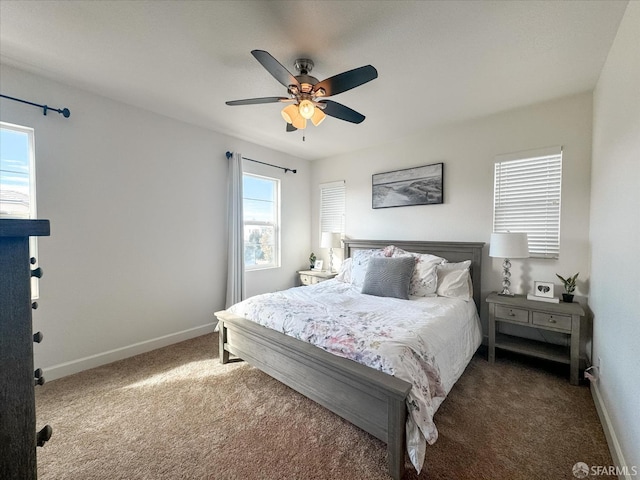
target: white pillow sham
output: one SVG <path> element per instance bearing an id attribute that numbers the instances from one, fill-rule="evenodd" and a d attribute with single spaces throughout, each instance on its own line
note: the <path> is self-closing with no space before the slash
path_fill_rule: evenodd
<path id="1" fill-rule="evenodd" d="M 437 287 L 436 291 L 437 295 L 450 298 L 458 298 L 468 302 L 473 298 L 473 289 L 469 269 L 472 262 L 469 260 L 457 263 L 447 263 L 436 266 L 437 278 Z"/>
<path id="2" fill-rule="evenodd" d="M 444 258 L 429 254 L 411 252 L 395 247 L 393 253 L 393 257 L 402 257 L 411 256 L 416 259 L 416 264 L 410 284 L 410 289 L 409 294 L 412 296 L 435 296 L 437 288 L 437 280 L 436 267 L 447 262 Z"/>
<path id="3" fill-rule="evenodd" d="M 352 258 L 346 258 L 342 263 L 341 268 L 339 274 L 335 278 L 339 281 L 346 283 L 351 283 L 352 262 Z"/>

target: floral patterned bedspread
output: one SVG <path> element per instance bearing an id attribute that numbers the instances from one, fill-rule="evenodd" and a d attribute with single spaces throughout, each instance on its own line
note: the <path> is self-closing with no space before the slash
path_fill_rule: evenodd
<path id="1" fill-rule="evenodd" d="M 451 386 L 443 386 L 439 366 L 435 360 L 435 352 L 444 346 L 446 332 L 456 328 L 455 318 L 467 319 L 470 315 L 470 307 L 465 301 L 445 298 L 422 298 L 418 300 L 405 300 L 361 294 L 356 286 L 334 280 L 330 280 L 313 285 L 252 297 L 229 308 L 232 313 L 321 348 L 333 354 L 347 358 L 410 382 L 413 386 L 408 396 L 407 447 L 412 462 L 419 472 L 424 461 L 425 441 L 432 445 L 439 435 L 432 418 Z M 471 315 L 477 316 L 473 305 Z"/>

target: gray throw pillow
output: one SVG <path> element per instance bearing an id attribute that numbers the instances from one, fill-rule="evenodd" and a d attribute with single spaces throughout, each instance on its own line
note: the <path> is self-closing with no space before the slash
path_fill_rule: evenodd
<path id="1" fill-rule="evenodd" d="M 383 297 L 393 297 L 403 299 L 409 299 L 409 287 L 416 261 L 414 257 L 401 257 L 397 258 L 377 257 L 372 257 L 369 261 L 361 293 Z"/>

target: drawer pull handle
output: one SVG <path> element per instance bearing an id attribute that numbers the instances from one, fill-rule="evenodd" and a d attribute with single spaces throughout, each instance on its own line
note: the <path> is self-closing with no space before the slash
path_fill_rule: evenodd
<path id="1" fill-rule="evenodd" d="M 33 336 L 33 340 L 35 343 L 39 343 L 41 342 L 43 338 L 43 334 L 40 332 L 36 332 Z"/>
<path id="2" fill-rule="evenodd" d="M 45 425 L 37 434 L 37 446 L 39 447 L 43 447 L 46 442 L 49 441 L 52 435 L 52 427 L 49 425 Z"/>
<path id="3" fill-rule="evenodd" d="M 37 259 L 34 257 L 30 257 L 30 264 L 35 265 L 37 263 Z"/>
<path id="4" fill-rule="evenodd" d="M 551 318 L 549 318 L 549 323 L 557 323 L 555 319 Z"/>
<path id="5" fill-rule="evenodd" d="M 40 385 L 44 385 L 45 381 L 45 379 L 43 376 L 43 372 L 41 368 L 37 368 L 34 372 L 34 375 L 35 379 L 34 384 L 35 386 Z"/>
<path id="6" fill-rule="evenodd" d="M 31 271 L 31 276 L 34 277 L 41 278 L 43 273 L 42 268 L 39 267 Z"/>
<path id="7" fill-rule="evenodd" d="M 509 314 L 509 316 L 514 317 L 517 315 L 512 311 L 510 311 Z"/>

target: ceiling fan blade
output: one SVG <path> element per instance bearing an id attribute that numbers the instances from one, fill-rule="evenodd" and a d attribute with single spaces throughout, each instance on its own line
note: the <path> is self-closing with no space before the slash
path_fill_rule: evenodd
<path id="1" fill-rule="evenodd" d="M 241 100 L 229 101 L 225 102 L 226 104 L 231 106 L 242 105 L 260 104 L 269 103 L 276 103 L 281 102 L 290 101 L 291 99 L 287 97 L 263 97 L 261 98 L 245 99 Z"/>
<path id="2" fill-rule="evenodd" d="M 354 110 L 339 103 L 329 100 L 323 100 L 318 103 L 326 105 L 323 111 L 327 115 L 343 120 L 353 123 L 358 124 L 365 120 L 365 116 Z"/>
<path id="3" fill-rule="evenodd" d="M 313 90 L 316 93 L 321 87 L 325 92 L 324 97 L 336 95 L 366 83 L 378 77 L 377 69 L 370 65 L 366 65 L 328 78 L 314 85 Z"/>
<path id="4" fill-rule="evenodd" d="M 291 85 L 296 85 L 300 89 L 300 85 L 297 79 L 281 64 L 271 55 L 267 52 L 262 50 L 254 50 L 250 52 L 274 78 L 287 88 Z"/>
<path id="5" fill-rule="evenodd" d="M 286 131 L 289 132 L 293 132 L 297 130 L 298 129 L 291 124 L 287 123 L 286 126 Z"/>

